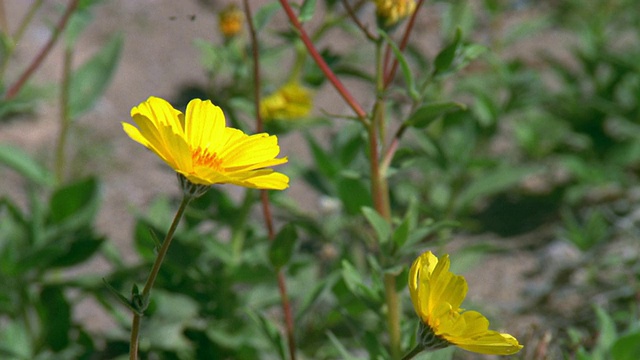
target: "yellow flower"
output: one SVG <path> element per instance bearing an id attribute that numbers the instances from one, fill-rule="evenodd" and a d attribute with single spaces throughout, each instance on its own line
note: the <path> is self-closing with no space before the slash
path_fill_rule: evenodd
<path id="1" fill-rule="evenodd" d="M 238 9 L 235 4 L 230 4 L 223 10 L 218 14 L 219 22 L 219 28 L 224 37 L 228 39 L 233 37 L 239 34 L 242 30 L 244 22 L 244 13 Z"/>
<path id="2" fill-rule="evenodd" d="M 283 86 L 274 93 L 264 98 L 260 103 L 260 112 L 263 119 L 268 120 L 278 119 L 285 120 L 305 117 L 310 113 L 313 103 L 311 96 L 309 91 L 296 82 L 289 82 Z"/>
<path id="3" fill-rule="evenodd" d="M 460 307 L 467 293 L 467 283 L 464 277 L 449 272 L 450 262 L 447 254 L 440 260 L 429 251 L 424 253 L 415 260 L 410 270 L 409 279 L 409 289 L 414 308 L 424 324 L 424 328 L 422 334 L 423 346 L 428 349 L 431 344 L 432 349 L 454 345 L 469 351 L 485 354 L 507 355 L 517 353 L 522 347 L 513 336 L 488 329 L 490 323 L 485 316 L 475 311 L 464 311 Z"/>
<path id="4" fill-rule="evenodd" d="M 175 109 L 165 100 L 155 97 L 151 97 L 131 110 L 131 117 L 138 127 L 122 122 L 124 131 L 135 141 L 143 145 L 155 153 L 172 168 L 192 183 L 205 186 L 228 183 L 251 188 L 281 190 L 287 188 L 289 179 L 286 175 L 275 172 L 267 167 L 287 163 L 287 158 L 276 158 L 279 152 L 276 136 L 271 136 L 265 133 L 248 135 L 239 130 L 225 126 L 225 118 L 221 109 L 210 102 L 197 99 L 191 100 L 187 106 L 185 114 Z"/>
<path id="5" fill-rule="evenodd" d="M 384 27 L 390 27 L 396 24 L 401 20 L 412 14 L 416 7 L 415 0 L 375 0 L 376 6 L 376 14 L 379 20 L 379 23 Z"/>

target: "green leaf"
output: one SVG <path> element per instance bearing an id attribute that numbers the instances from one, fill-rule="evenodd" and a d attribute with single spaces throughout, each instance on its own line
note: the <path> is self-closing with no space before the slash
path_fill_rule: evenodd
<path id="1" fill-rule="evenodd" d="M 327 336 L 338 351 L 340 355 L 340 359 L 351 360 L 362 360 L 363 358 L 356 357 L 352 355 L 340 341 L 332 332 L 328 331 Z"/>
<path id="2" fill-rule="evenodd" d="M 108 43 L 96 54 L 86 62 L 75 72 L 71 76 L 69 94 L 69 105 L 70 117 L 74 119 L 91 109 L 104 92 L 111 80 L 118 64 L 123 44 L 123 36 L 118 34 L 112 37 Z"/>
<path id="3" fill-rule="evenodd" d="M 299 21 L 303 23 L 309 20 L 311 20 L 314 14 L 316 8 L 316 4 L 317 0 L 304 0 L 304 1 L 300 9 L 300 13 L 298 17 Z"/>
<path id="4" fill-rule="evenodd" d="M 54 176 L 49 171 L 34 160 L 25 152 L 18 148 L 7 145 L 0 145 L 0 163 L 12 169 L 29 180 L 39 185 L 51 186 L 55 183 Z"/>
<path id="5" fill-rule="evenodd" d="M 257 323 L 262 331 L 270 341 L 272 345 L 279 355 L 281 359 L 286 360 L 284 342 L 282 338 L 281 333 L 275 325 L 263 315 L 252 311 L 247 311 L 248 315 Z"/>
<path id="6" fill-rule="evenodd" d="M 461 29 L 457 28 L 453 41 L 440 52 L 436 57 L 434 61 L 435 74 L 442 73 L 448 71 L 451 67 L 455 58 L 458 49 L 460 44 L 461 36 Z"/>
<path id="7" fill-rule="evenodd" d="M 391 228 L 389 222 L 385 219 L 375 210 L 369 207 L 362 207 L 361 211 L 373 228 L 377 236 L 379 243 L 382 244 L 386 243 L 389 239 L 391 234 Z"/>
<path id="8" fill-rule="evenodd" d="M 397 60 L 400 65 L 402 73 L 410 95 L 412 99 L 416 100 L 419 98 L 419 94 L 415 86 L 414 76 L 413 75 L 406 59 L 403 53 L 397 46 L 389 36 L 382 30 L 378 29 L 379 36 L 380 34 L 390 46 Z"/>
<path id="9" fill-rule="evenodd" d="M 256 32 L 260 32 L 268 23 L 275 13 L 280 8 L 280 4 L 277 2 L 273 2 L 263 6 L 257 10 L 253 17 L 254 26 L 256 30 Z"/>
<path id="10" fill-rule="evenodd" d="M 59 189 L 52 195 L 49 208 L 50 210 L 49 219 L 54 224 L 60 224 L 68 219 L 88 224 L 93 221 L 98 208 L 98 198 L 99 188 L 97 180 L 92 177 L 65 186 Z"/>
<path id="11" fill-rule="evenodd" d="M 406 243 L 409 238 L 409 235 L 411 223 L 410 219 L 405 218 L 402 222 L 394 231 L 392 236 L 392 240 L 396 248 L 400 248 Z"/>
<path id="12" fill-rule="evenodd" d="M 513 187 L 523 180 L 525 177 L 543 170 L 540 166 L 520 166 L 518 167 L 505 167 L 487 170 L 485 175 L 478 178 L 467 186 L 459 195 L 456 200 L 456 208 L 460 209 L 483 197 L 495 194 Z"/>
<path id="13" fill-rule="evenodd" d="M 598 319 L 599 333 L 598 339 L 595 346 L 593 350 L 593 355 L 600 355 L 600 358 L 605 358 L 617 337 L 616 327 L 614 322 L 610 316 L 606 312 L 603 308 L 599 306 L 595 306 L 596 315 Z"/>
<path id="14" fill-rule="evenodd" d="M 616 340 L 611 349 L 611 353 L 613 360 L 635 360 L 638 358 L 638 354 L 640 354 L 640 332 L 635 332 L 621 337 Z"/>
<path id="15" fill-rule="evenodd" d="M 365 184 L 362 179 L 350 177 L 342 177 L 337 180 L 337 187 L 338 195 L 344 207 L 345 211 L 349 214 L 358 214 L 363 206 L 373 206 L 370 193 L 367 186 Z"/>
<path id="16" fill-rule="evenodd" d="M 66 244 L 64 253 L 57 257 L 51 262 L 50 267 L 54 268 L 71 267 L 80 264 L 84 262 L 96 254 L 105 240 L 103 237 L 94 237 L 90 232 L 90 228 L 88 228 L 78 234 L 74 234 L 73 238 Z"/>
<path id="17" fill-rule="evenodd" d="M 308 133 L 305 137 L 310 148 L 315 162 L 316 167 L 327 177 L 332 178 L 337 174 L 339 170 L 335 161 L 329 155 L 319 144 L 313 137 L 314 136 Z"/>
<path id="18" fill-rule="evenodd" d="M 269 251 L 269 259 L 274 268 L 279 269 L 288 263 L 292 256 L 297 238 L 297 233 L 294 225 L 290 224 L 286 224 L 279 232 L 271 244 Z"/>
<path id="19" fill-rule="evenodd" d="M 437 102 L 424 105 L 419 108 L 412 114 L 409 117 L 405 122 L 406 125 L 418 128 L 425 128 L 443 115 L 449 112 L 461 110 L 466 110 L 466 105 L 455 102 Z"/>
<path id="20" fill-rule="evenodd" d="M 44 328 L 44 334 L 43 338 L 54 352 L 60 351 L 66 348 L 70 343 L 69 333 L 71 326 L 71 309 L 64 295 L 62 288 L 58 287 L 45 287 L 40 294 L 40 301 L 42 305 L 41 319 L 41 323 Z"/>

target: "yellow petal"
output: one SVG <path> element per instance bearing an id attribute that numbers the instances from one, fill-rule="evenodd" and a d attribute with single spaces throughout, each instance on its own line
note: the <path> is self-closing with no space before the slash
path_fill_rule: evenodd
<path id="1" fill-rule="evenodd" d="M 202 148 L 215 152 L 217 147 L 221 145 L 225 127 L 225 118 L 223 112 L 219 107 L 212 104 L 209 100 L 205 101 L 198 99 L 192 99 L 187 106 L 185 117 L 185 131 L 186 139 L 193 149 Z"/>

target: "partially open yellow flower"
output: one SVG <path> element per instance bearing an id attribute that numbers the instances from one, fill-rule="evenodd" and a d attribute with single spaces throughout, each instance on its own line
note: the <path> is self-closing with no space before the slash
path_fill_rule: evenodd
<path id="1" fill-rule="evenodd" d="M 281 190 L 288 187 L 289 178 L 283 174 L 275 172 L 267 167 L 287 163 L 287 158 L 276 158 L 279 152 L 277 137 L 264 133 L 248 135 L 237 129 L 226 127 L 224 114 L 221 109 L 210 102 L 197 99 L 191 100 L 187 106 L 185 114 L 175 109 L 165 100 L 155 97 L 150 98 L 132 109 L 131 115 L 138 128 L 128 123 L 122 123 L 124 131 L 135 141 L 149 148 L 178 173 L 194 184 L 203 185 L 223 184 L 227 183 L 252 188 Z"/>
<path id="2" fill-rule="evenodd" d="M 396 24 L 401 20 L 411 15 L 416 8 L 415 0 L 375 0 L 376 6 L 376 14 L 379 20 L 380 25 L 384 27 L 391 27 Z"/>
<path id="3" fill-rule="evenodd" d="M 305 88 L 296 82 L 289 82 L 283 86 L 274 93 L 264 98 L 260 103 L 260 112 L 263 119 L 268 120 L 278 119 L 283 120 L 287 120 L 305 117 L 310 113 L 313 103 L 310 92 Z"/>
<path id="4" fill-rule="evenodd" d="M 230 4 L 223 10 L 218 14 L 219 22 L 219 28 L 224 37 L 228 39 L 233 37 L 239 34 L 242 30 L 244 23 L 244 13 L 234 4 Z"/>
<path id="5" fill-rule="evenodd" d="M 431 251 L 424 253 L 415 260 L 410 270 L 409 279 L 409 290 L 414 307 L 425 327 L 421 334 L 424 348 L 441 348 L 450 345 L 454 345 L 469 351 L 485 354 L 507 355 L 517 353 L 522 347 L 513 336 L 488 329 L 490 321 L 477 311 L 464 311 L 460 307 L 467 293 L 467 284 L 464 278 L 449 271 L 450 263 L 448 255 L 444 255 L 440 261 Z"/>

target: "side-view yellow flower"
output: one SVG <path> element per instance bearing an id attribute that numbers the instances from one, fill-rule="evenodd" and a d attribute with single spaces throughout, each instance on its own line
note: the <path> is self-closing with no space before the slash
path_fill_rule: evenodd
<path id="1" fill-rule="evenodd" d="M 273 93 L 263 99 L 260 104 L 260 112 L 263 119 L 268 120 L 278 119 L 282 120 L 286 120 L 304 117 L 308 115 L 312 108 L 313 102 L 311 95 L 308 90 L 296 82 L 289 82 Z"/>
<path id="2" fill-rule="evenodd" d="M 419 256 L 414 262 L 410 270 L 409 279 L 409 288 L 412 301 L 416 312 L 421 319 L 425 328 L 422 335 L 423 339 L 428 339 L 429 344 L 424 344 L 425 349 L 435 342 L 437 348 L 453 345 L 469 351 L 485 354 L 507 355 L 517 353 L 522 347 L 513 336 L 488 329 L 490 323 L 485 316 L 475 311 L 466 311 L 460 308 L 468 289 L 467 283 L 464 277 L 449 272 L 450 262 L 449 257 L 445 254 L 440 261 L 432 252 L 428 251 Z"/>
<path id="3" fill-rule="evenodd" d="M 381 25 L 385 27 L 391 27 L 396 24 L 401 20 L 411 15 L 416 8 L 415 0 L 375 0 L 376 6 L 376 14 Z"/>
<path id="4" fill-rule="evenodd" d="M 226 7 L 218 15 L 220 32 L 222 33 L 225 38 L 231 38 L 239 34 L 242 30 L 244 23 L 244 13 L 234 4 L 232 3 Z"/>
<path id="5" fill-rule="evenodd" d="M 281 190 L 288 187 L 289 178 L 285 175 L 274 171 L 268 167 L 286 163 L 288 158 L 276 158 L 279 152 L 277 137 L 264 133 L 248 135 L 237 129 L 226 127 L 224 114 L 221 109 L 210 102 L 197 99 L 191 100 L 187 106 L 185 114 L 175 109 L 165 100 L 154 96 L 130 110 L 131 116 L 138 127 L 122 122 L 123 129 L 132 139 L 150 149 L 172 168 L 192 183 L 197 185 L 232 184 L 252 188 Z"/>

